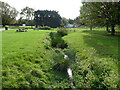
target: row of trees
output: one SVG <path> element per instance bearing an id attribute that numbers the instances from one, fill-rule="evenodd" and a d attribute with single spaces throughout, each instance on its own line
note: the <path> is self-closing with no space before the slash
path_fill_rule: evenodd
<path id="1" fill-rule="evenodd" d="M 34 19 L 33 21 L 34 17 L 34 9 L 32 8 L 26 7 L 22 9 L 20 13 L 13 7 L 12 7 L 8 4 L 4 2 L 1 2 L 0 0 L 0 13 L 1 11 L 0 16 L 1 19 L 0 20 L 2 20 L 2 25 L 4 26 L 10 24 L 23 24 L 24 23 L 29 25 L 33 25 L 34 23 Z M 19 20 L 16 20 L 16 18 L 18 15 L 19 13 L 20 15 L 20 16 Z"/>
<path id="2" fill-rule="evenodd" d="M 107 32 L 108 31 L 108 27 L 111 27 L 111 34 L 114 35 L 115 33 L 115 29 L 113 28 L 117 25 L 120 25 L 120 17 L 119 19 L 120 13 L 120 2 L 83 2 L 83 5 L 80 10 L 80 23 L 81 21 L 84 25 L 89 26 L 92 31 L 92 28 L 97 26 L 98 27 L 106 27 Z"/>
<path id="3" fill-rule="evenodd" d="M 21 10 L 20 16 L 21 16 L 19 20 L 16 20 L 17 15 L 18 17 L 19 12 L 13 7 L 12 7 L 8 4 L 4 2 L 1 2 L 0 0 L 0 18 L 2 19 L 0 19 L 2 23 L 1 23 L 3 26 L 11 24 L 21 24 L 26 23 L 27 24 L 31 24 L 31 22 L 33 19 L 33 15 L 34 9 L 27 7 L 25 7 L 25 8 Z"/>
<path id="4" fill-rule="evenodd" d="M 68 24 L 71 24 L 76 25 L 80 24 L 80 16 L 79 16 L 74 19 L 69 19 L 71 18 L 67 19 L 64 17 L 62 17 L 62 21 L 61 19 L 62 22 L 62 25 L 65 26 Z"/>
<path id="5" fill-rule="evenodd" d="M 41 10 L 36 11 L 32 8 L 26 7 L 22 9 L 20 13 L 13 7 L 12 7 L 8 4 L 0 1 L 0 10 L 1 14 L 0 12 L 0 17 L 2 21 L 1 21 L 3 26 L 11 24 L 21 24 L 34 25 L 39 23 L 40 26 L 44 25 L 40 23 L 45 23 L 43 24 L 49 26 L 53 27 L 56 27 L 56 24 L 58 27 L 61 23 L 60 19 L 61 20 L 60 14 L 59 16 L 58 12 L 54 11 L 46 11 L 48 10 L 40 11 Z M 16 21 L 16 17 L 19 15 L 17 14 L 20 14 L 20 18 L 17 20 Z M 37 15 L 38 13 L 40 17 L 38 18 L 36 17 Z M 37 19 L 40 19 L 38 23 L 37 20 Z M 44 19 L 44 21 L 41 20 Z"/>
<path id="6" fill-rule="evenodd" d="M 67 19 L 63 17 L 60 16 L 57 11 L 40 10 L 35 11 L 33 8 L 27 7 L 23 8 L 20 13 L 13 7 L 12 7 L 8 4 L 0 1 L 0 11 L 1 13 L 0 18 L 2 18 L 2 24 L 3 26 L 11 24 L 20 24 L 18 25 L 22 24 L 33 25 L 37 24 L 35 25 L 39 26 L 37 25 L 44 26 L 48 26 L 52 27 L 65 26 L 68 24 L 78 24 L 79 22 L 79 17 L 77 17 L 77 18 L 73 20 L 74 19 Z M 19 13 L 20 17 L 18 20 L 16 20 L 17 15 L 18 16 Z"/>

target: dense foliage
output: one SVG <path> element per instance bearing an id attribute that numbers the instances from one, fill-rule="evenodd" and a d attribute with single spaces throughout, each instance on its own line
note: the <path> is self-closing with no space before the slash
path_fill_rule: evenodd
<path id="1" fill-rule="evenodd" d="M 92 28 L 97 26 L 101 26 L 101 27 L 105 26 L 108 27 L 106 28 L 111 27 L 111 34 L 114 35 L 115 31 L 114 27 L 117 25 L 119 25 L 120 21 L 119 17 L 120 15 L 120 2 L 84 2 L 83 5 L 80 10 L 80 19 L 82 23 Z"/>
<path id="2" fill-rule="evenodd" d="M 18 14 L 18 11 L 13 7 L 6 3 L 0 1 L 0 17 L 1 19 L 0 20 L 2 20 L 2 25 L 4 26 L 8 24 L 15 24 L 16 22 L 16 18 Z"/>
<path id="3" fill-rule="evenodd" d="M 22 9 L 20 14 L 22 18 L 24 18 L 28 20 L 32 20 L 34 17 L 34 9 L 29 7 L 26 7 Z"/>
<path id="4" fill-rule="evenodd" d="M 63 40 L 60 34 L 53 32 L 51 32 L 50 35 L 51 46 L 56 48 L 60 48 L 63 49 L 68 47 L 67 43 Z"/>
<path id="5" fill-rule="evenodd" d="M 54 11 L 42 10 L 37 10 L 36 12 L 35 10 L 34 19 L 37 27 L 38 26 L 49 26 L 53 28 L 58 27 L 60 26 L 61 22 L 61 16 L 57 13 L 59 12 Z"/>
<path id="6" fill-rule="evenodd" d="M 47 26 L 41 27 L 43 26 L 39 26 L 39 29 L 44 30 L 51 30 L 51 27 Z"/>
<path id="7" fill-rule="evenodd" d="M 22 9 L 20 13 L 20 17 L 18 21 L 19 24 L 34 25 L 35 25 L 35 23 L 33 19 L 34 19 L 34 9 L 29 7 L 26 7 Z"/>
<path id="8" fill-rule="evenodd" d="M 62 37 L 68 34 L 68 30 L 65 28 L 60 28 L 57 30 L 57 34 Z"/>

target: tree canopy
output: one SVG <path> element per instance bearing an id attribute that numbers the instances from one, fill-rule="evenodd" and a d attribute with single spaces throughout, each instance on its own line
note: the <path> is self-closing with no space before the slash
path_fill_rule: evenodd
<path id="1" fill-rule="evenodd" d="M 22 9 L 20 13 L 20 17 L 18 21 L 19 24 L 25 24 L 30 25 L 34 25 L 34 12 L 35 10 L 34 9 L 29 7 L 26 7 Z"/>
<path id="2" fill-rule="evenodd" d="M 57 13 L 59 12 L 54 11 L 42 10 L 39 10 L 35 11 L 34 15 L 34 19 L 37 27 L 38 25 L 41 26 L 49 26 L 55 28 L 55 27 L 59 27 L 61 24 L 61 16 Z"/>
<path id="3" fill-rule="evenodd" d="M 1 13 L 2 23 L 4 27 L 6 24 L 12 24 L 16 23 L 16 18 L 18 14 L 18 11 L 13 7 L 12 7 L 8 4 L 0 1 L 0 12 L 3 12 Z"/>
<path id="4" fill-rule="evenodd" d="M 64 17 L 62 17 L 61 22 L 61 24 L 63 27 L 67 25 L 68 23 L 68 19 L 67 19 Z"/>
<path id="5" fill-rule="evenodd" d="M 27 19 L 28 20 L 32 20 L 34 16 L 34 9 L 29 7 L 26 7 L 22 9 L 20 15 L 21 13 L 21 17 Z"/>
<path id="6" fill-rule="evenodd" d="M 80 14 L 80 18 L 81 22 L 90 27 L 103 26 L 111 27 L 112 33 L 113 35 L 115 32 L 114 27 L 120 23 L 120 19 L 118 18 L 120 15 L 120 2 L 84 2 L 82 8 L 81 6 Z"/>

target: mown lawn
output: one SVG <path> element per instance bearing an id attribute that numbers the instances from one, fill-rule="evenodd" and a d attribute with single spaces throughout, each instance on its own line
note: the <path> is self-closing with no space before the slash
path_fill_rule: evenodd
<path id="1" fill-rule="evenodd" d="M 2 61 L 2 72 L 3 76 L 2 77 L 3 88 L 71 88 L 70 82 L 67 73 L 54 70 L 53 68 L 55 64 L 55 58 L 53 58 L 57 53 L 52 49 L 46 49 L 45 46 L 46 42 L 47 44 L 47 40 L 48 34 L 53 30 L 39 30 L 41 31 L 28 30 L 28 32 L 15 32 L 15 28 L 11 30 L 5 31 L 2 32 L 2 54 L 3 52 Z M 120 83 L 119 84 L 118 71 L 118 37 L 107 35 L 106 31 L 100 30 L 96 30 L 92 31 L 86 30 L 75 29 L 76 30 L 75 32 L 71 31 L 72 32 L 69 31 L 68 35 L 63 37 L 63 38 L 68 44 L 70 49 L 75 49 L 76 51 L 76 59 L 71 68 L 72 68 L 73 72 L 73 81 L 77 89 L 78 88 L 118 88 Z"/>

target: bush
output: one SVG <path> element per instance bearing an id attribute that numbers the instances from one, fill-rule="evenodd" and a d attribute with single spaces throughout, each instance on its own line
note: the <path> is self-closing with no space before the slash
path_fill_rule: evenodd
<path id="1" fill-rule="evenodd" d="M 88 87 L 93 88 L 105 88 L 103 89 L 111 88 L 115 88 L 117 87 L 118 73 L 117 75 L 116 71 L 112 70 L 112 63 L 111 65 L 104 60 L 107 58 L 102 59 L 104 58 L 99 59 L 96 57 L 92 58 L 94 59 L 89 59 L 91 58 L 84 60 L 86 59 L 82 58 L 80 60 L 80 58 L 76 61 L 78 62 L 74 64 L 73 67 L 74 80 L 73 81 L 75 82 L 76 88 L 84 88 Z"/>
<path id="2" fill-rule="evenodd" d="M 10 29 L 14 29 L 19 28 L 19 26 L 9 26 Z"/>
<path id="3" fill-rule="evenodd" d="M 35 76 L 33 77 L 38 77 L 39 78 L 44 77 L 44 75 L 42 71 L 40 70 L 34 69 L 31 71 L 31 75 Z"/>
<path id="4" fill-rule="evenodd" d="M 73 61 L 71 62 L 75 61 L 76 55 L 76 50 L 74 49 L 68 49 L 64 50 L 64 52 L 67 56 L 68 55 L 70 61 Z"/>
<path id="5" fill-rule="evenodd" d="M 57 34 L 61 36 L 61 37 L 67 35 L 67 32 L 66 28 L 59 28 L 57 32 Z"/>
<path id="6" fill-rule="evenodd" d="M 61 71 L 66 71 L 69 66 L 70 68 L 73 64 L 75 59 L 76 53 L 74 49 L 67 49 L 63 52 L 60 51 L 62 50 L 58 50 L 54 51 L 57 52 L 57 56 L 56 54 L 53 58 L 54 59 L 56 63 L 54 67 L 54 69 Z M 68 58 L 65 59 L 64 56 L 65 55 L 69 56 L 68 57 Z"/>
<path id="7" fill-rule="evenodd" d="M 63 37 L 61 37 L 56 33 L 51 32 L 50 34 L 51 42 L 51 46 L 54 47 L 63 49 L 68 47 L 67 43 L 61 38 Z"/>
<path id="8" fill-rule="evenodd" d="M 34 26 L 19 26 L 20 29 L 34 29 L 36 27 Z"/>
<path id="9" fill-rule="evenodd" d="M 41 29 L 44 27 L 40 26 L 37 28 Z"/>
<path id="10" fill-rule="evenodd" d="M 41 27 L 43 26 L 39 26 L 39 29 L 44 30 L 51 30 L 51 27 L 47 26 Z"/>
<path id="11" fill-rule="evenodd" d="M 70 65 L 69 60 L 64 59 L 64 57 L 63 53 L 59 52 L 60 53 L 56 53 L 58 54 L 54 56 L 54 59 L 56 63 L 55 64 L 53 68 L 54 69 L 60 71 L 65 71 L 66 73 L 66 70 L 69 66 Z"/>

